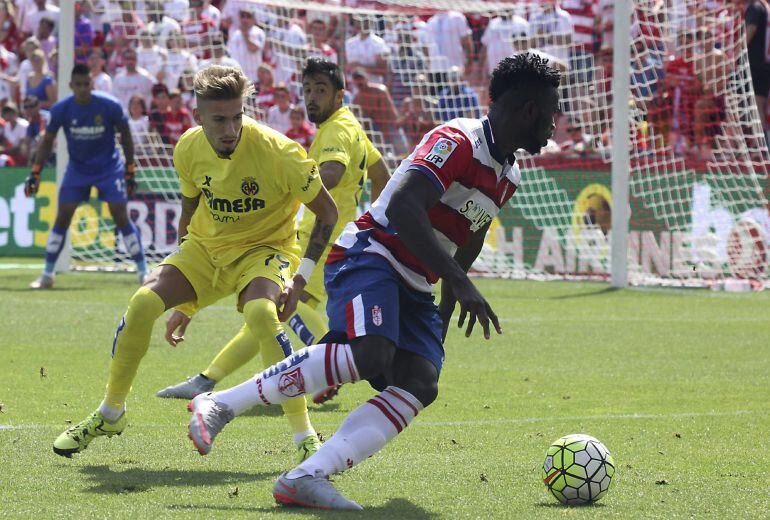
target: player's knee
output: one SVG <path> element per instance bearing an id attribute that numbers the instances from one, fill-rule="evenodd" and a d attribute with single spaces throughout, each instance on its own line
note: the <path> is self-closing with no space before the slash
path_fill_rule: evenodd
<path id="1" fill-rule="evenodd" d="M 438 382 L 434 379 L 428 379 L 424 380 L 415 378 L 403 381 L 397 381 L 396 386 L 405 390 L 414 396 L 425 408 L 435 401 L 438 395 Z"/>
<path id="2" fill-rule="evenodd" d="M 142 286 L 136 291 L 129 301 L 129 305 L 126 314 L 126 325 L 129 326 L 133 323 L 140 322 L 153 322 L 159 318 L 165 310 L 165 304 L 159 295 L 147 287 Z"/>
<path id="3" fill-rule="evenodd" d="M 246 324 L 252 331 L 263 329 L 266 324 L 273 324 L 278 321 L 276 304 L 273 301 L 266 298 L 257 298 L 248 302 L 244 305 L 243 312 Z"/>
<path id="4" fill-rule="evenodd" d="M 389 339 L 379 336 L 365 336 L 352 341 L 351 344 L 351 349 L 359 376 L 363 379 L 367 379 L 386 372 L 392 363 L 393 357 L 395 353 L 395 346 Z"/>

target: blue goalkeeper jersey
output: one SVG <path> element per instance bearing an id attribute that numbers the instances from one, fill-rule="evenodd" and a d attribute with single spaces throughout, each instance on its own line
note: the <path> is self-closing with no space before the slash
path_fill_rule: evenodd
<path id="1" fill-rule="evenodd" d="M 99 177 L 103 175 L 114 175 L 123 169 L 122 160 L 115 141 L 116 127 L 122 123 L 127 124 L 127 119 L 119 102 L 111 96 L 100 92 L 92 92 L 90 102 L 85 105 L 78 104 L 72 95 L 56 103 L 51 110 L 51 116 L 46 131 L 56 133 L 62 126 L 66 137 L 69 156 L 68 173 Z"/>

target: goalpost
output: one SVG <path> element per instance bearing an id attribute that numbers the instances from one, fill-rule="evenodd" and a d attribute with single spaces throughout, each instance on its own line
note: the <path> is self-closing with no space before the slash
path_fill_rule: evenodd
<path id="1" fill-rule="evenodd" d="M 266 40 L 262 61 L 271 68 L 275 84 L 283 82 L 301 106 L 299 73 L 308 55 L 335 56 L 343 67 L 356 60 L 368 82 L 385 84 L 396 111 L 366 105 L 366 99 L 356 98 L 360 73 L 347 66 L 351 106 L 392 169 L 430 127 L 456 115 L 475 117 L 486 112 L 489 63 L 509 53 L 535 50 L 563 68 L 562 111 L 556 122 L 555 142 L 540 156 L 519 155 L 523 183 L 494 224 L 474 271 L 478 275 L 513 278 L 610 280 L 614 286 L 641 285 L 710 286 L 729 279 L 752 280 L 755 285 L 765 284 L 770 218 L 767 212 L 768 150 L 751 83 L 742 14 L 728 5 L 685 0 L 671 4 L 650 0 L 599 2 L 600 18 L 598 45 L 592 48 L 579 38 L 579 29 L 564 31 L 536 1 L 403 0 L 357 1 L 355 7 L 295 0 L 229 0 L 221 17 L 231 21 L 230 34 L 237 30 L 239 10 L 251 11 Z M 171 163 L 173 147 L 152 134 L 136 135 L 139 193 L 129 205 L 151 261 L 158 261 L 175 248 L 179 207 L 178 182 Z M 72 233 L 72 263 L 77 268 L 130 268 L 131 262 L 112 229 L 105 207 L 95 203 L 79 209 Z M 264 91 L 247 102 L 249 113 L 260 120 L 266 118 Z M 203 57 L 214 53 L 211 43 L 188 44 L 183 36 L 178 42 Z M 385 44 L 387 68 L 378 69 L 368 50 Z M 354 40 L 362 29 L 378 36 L 365 44 Z M 186 67 L 179 76 L 188 86 L 194 70 Z M 104 13 L 118 27 L 122 12 Z"/>

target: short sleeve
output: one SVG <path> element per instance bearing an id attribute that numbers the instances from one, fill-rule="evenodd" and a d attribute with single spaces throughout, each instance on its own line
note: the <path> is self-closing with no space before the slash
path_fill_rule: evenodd
<path id="1" fill-rule="evenodd" d="M 110 101 L 108 107 L 109 105 L 109 114 L 114 126 L 116 126 L 128 124 L 128 119 L 122 107 L 118 102 L 114 101 Z"/>
<path id="2" fill-rule="evenodd" d="M 313 159 L 309 158 L 302 146 L 295 142 L 290 142 L 282 151 L 282 172 L 287 181 L 289 191 L 301 202 L 306 204 L 315 199 L 323 186 L 316 163 Z"/>
<path id="3" fill-rule="evenodd" d="M 372 166 L 382 159 L 382 155 L 378 149 L 372 144 L 368 137 L 364 136 L 365 140 L 366 153 L 367 161 L 366 166 L 368 168 Z"/>
<path id="4" fill-rule="evenodd" d="M 63 123 L 64 117 L 64 107 L 63 103 L 57 103 L 53 105 L 50 111 L 50 118 L 48 123 L 46 127 L 46 133 L 52 133 L 55 135 L 61 127 Z"/>
<path id="5" fill-rule="evenodd" d="M 465 135 L 449 127 L 440 127 L 431 133 L 427 140 L 415 150 L 409 169 L 418 171 L 430 179 L 441 193 L 445 192 L 453 180 L 463 175 L 467 170 L 473 155 L 471 144 Z"/>
<path id="6" fill-rule="evenodd" d="M 199 196 L 201 192 L 200 188 L 194 184 L 187 160 L 189 156 L 188 146 L 181 145 L 181 141 L 174 149 L 173 159 L 175 168 L 178 174 L 180 181 L 180 191 L 183 196 L 189 198 L 195 198 Z"/>
<path id="7" fill-rule="evenodd" d="M 453 17 L 454 21 L 454 30 L 460 35 L 464 37 L 469 36 L 472 32 L 465 16 L 461 14 L 456 15 L 458 16 Z"/>
<path id="8" fill-rule="evenodd" d="M 335 161 L 340 163 L 347 167 L 351 159 L 348 151 L 350 143 L 349 133 L 338 124 L 331 128 L 325 128 L 321 140 L 316 146 L 320 146 L 316 159 L 317 163 L 321 165 L 326 162 Z"/>

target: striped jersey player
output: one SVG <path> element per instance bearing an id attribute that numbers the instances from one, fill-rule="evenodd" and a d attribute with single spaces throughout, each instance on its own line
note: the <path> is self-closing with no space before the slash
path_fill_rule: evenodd
<path id="1" fill-rule="evenodd" d="M 272 492 L 277 503 L 330 509 L 362 509 L 357 503 L 343 497 L 326 478 L 349 468 L 377 453 L 438 396 L 437 384 L 444 357 L 443 343 L 454 308 L 460 306 L 459 326 L 467 321 L 466 336 L 470 336 L 477 321 L 489 340 L 491 327 L 502 333 L 495 313 L 466 274 L 479 253 L 491 221 L 516 190 L 521 178 L 514 154 L 521 149 L 536 155 L 552 135 L 558 103 L 559 72 L 538 56 L 527 53 L 503 59 L 493 71 L 489 89 L 491 104 L 488 115 L 481 119 L 455 119 L 429 132 L 398 168 L 369 212 L 346 227 L 329 256 L 324 270 L 330 333 L 321 344 L 309 346 L 232 389 L 199 396 L 193 401 L 190 434 L 196 442 L 210 444 L 230 419 L 255 405 L 278 404 L 293 396 L 316 391 L 324 386 L 367 379 L 379 393 L 351 412 L 333 435 L 314 455 L 278 478 Z M 430 287 L 442 279 L 440 306 L 435 305 Z"/>

